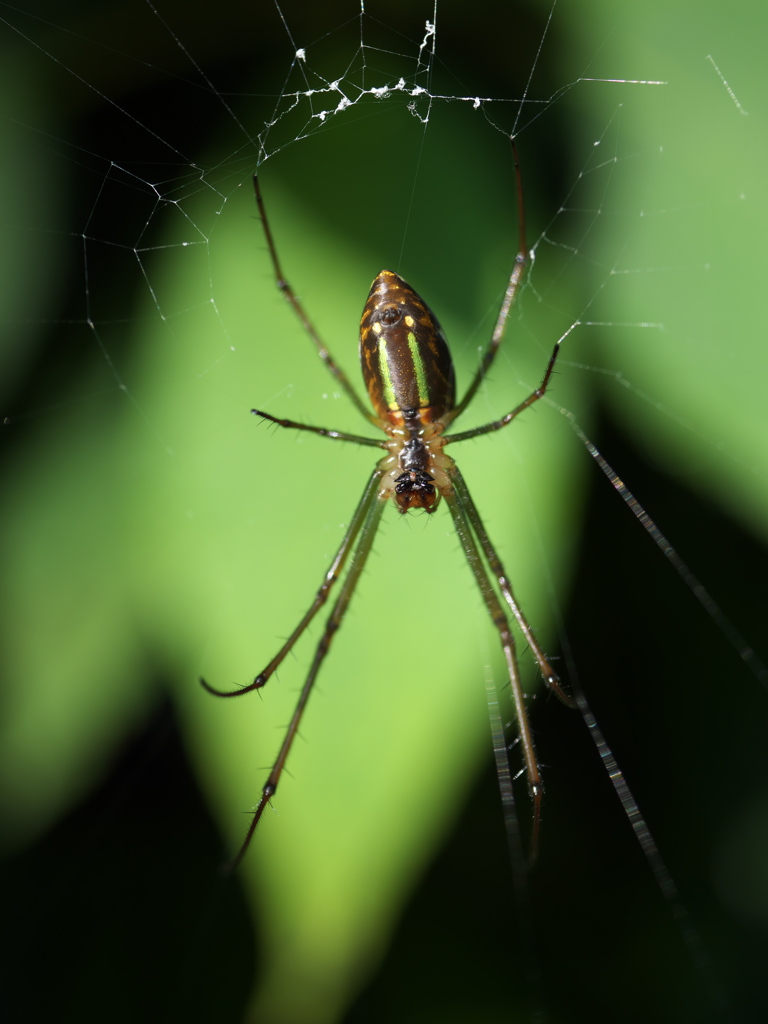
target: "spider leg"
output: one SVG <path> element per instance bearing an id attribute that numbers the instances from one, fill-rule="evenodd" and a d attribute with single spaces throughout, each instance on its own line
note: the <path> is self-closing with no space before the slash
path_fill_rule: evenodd
<path id="1" fill-rule="evenodd" d="M 457 466 L 451 473 L 454 486 L 491 570 L 497 581 L 502 594 L 510 608 L 532 652 L 547 687 L 551 689 L 566 706 L 573 708 L 577 707 L 576 701 L 565 692 L 560 684 L 559 678 L 552 668 L 547 656 L 539 644 L 523 612 L 515 598 L 505 570 L 491 541 L 464 479 Z"/>
<path id="2" fill-rule="evenodd" d="M 445 443 L 458 442 L 499 430 L 511 423 L 517 416 L 543 397 L 549 385 L 560 350 L 562 338 L 556 343 L 550 356 L 545 373 L 539 386 L 530 393 L 526 399 L 504 416 L 497 420 L 463 432 L 449 435 L 444 438 Z"/>
<path id="3" fill-rule="evenodd" d="M 201 677 L 200 682 L 204 689 L 215 696 L 226 697 L 239 696 L 263 687 L 291 650 L 326 601 L 331 590 L 339 577 L 359 535 L 361 545 L 365 531 L 370 529 L 369 522 L 373 511 L 380 507 L 383 501 L 379 494 L 380 482 L 386 470 L 379 464 L 370 477 L 363 494 L 340 546 L 310 607 L 297 626 L 280 650 L 263 671 L 258 674 L 250 685 L 230 690 L 220 690 L 212 686 Z M 378 524 L 379 509 L 375 517 L 375 523 Z M 353 563 L 358 556 L 356 553 Z"/>
<path id="4" fill-rule="evenodd" d="M 258 181 L 258 177 L 254 174 L 253 179 L 256 200 L 278 288 L 283 294 L 304 328 L 312 339 L 320 357 L 329 371 L 362 415 L 370 422 L 377 424 L 377 419 L 364 403 L 344 372 L 336 363 L 306 313 L 302 305 L 283 273 L 270 227 Z"/>
<path id="5" fill-rule="evenodd" d="M 525 704 L 525 698 L 520 677 L 514 638 L 506 615 L 499 601 L 483 563 L 473 532 L 473 525 L 466 503 L 467 487 L 460 485 L 443 493 L 470 568 L 477 582 L 489 613 L 499 635 L 506 662 L 517 722 L 518 733 L 521 743 L 529 791 L 533 805 L 533 820 L 528 862 L 533 863 L 537 856 L 544 785 L 538 763 L 530 722 Z M 458 480 L 464 483 L 455 466 L 448 470 L 455 485 Z M 509 767 L 506 771 L 498 770 L 502 784 Z"/>
<path id="6" fill-rule="evenodd" d="M 251 413 L 278 426 L 286 428 L 308 431 L 328 438 L 351 442 L 361 445 L 377 447 L 387 449 L 387 443 L 380 440 L 347 433 L 330 429 L 305 424 L 287 419 L 277 418 L 266 412 L 252 408 Z"/>
<path id="7" fill-rule="evenodd" d="M 504 336 L 510 311 L 514 302 L 522 280 L 528 257 L 522 179 L 517 151 L 515 143 L 511 140 L 514 163 L 518 211 L 518 250 L 515 261 L 491 338 L 481 360 L 480 364 L 464 397 L 450 413 L 445 423 L 450 423 L 464 412 L 474 397 L 492 365 Z"/>
<path id="8" fill-rule="evenodd" d="M 368 558 L 388 494 L 380 493 L 378 485 L 384 471 L 376 469 L 355 515 L 355 536 L 359 533 L 359 539 L 341 590 L 317 645 L 312 663 L 276 759 L 271 769 L 245 838 L 231 865 L 232 870 L 238 865 L 245 853 L 266 807 L 274 796 L 316 679 L 334 636 L 338 630 Z M 325 599 L 328 591 L 321 588 L 318 597 L 281 654 L 287 651 Z M 348 551 L 351 544 L 352 525 L 342 548 Z M 327 576 L 330 577 L 339 560 L 338 554 Z"/>

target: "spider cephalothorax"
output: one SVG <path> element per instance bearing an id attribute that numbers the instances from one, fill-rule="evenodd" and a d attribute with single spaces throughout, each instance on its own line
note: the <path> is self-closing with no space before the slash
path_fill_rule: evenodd
<path id="1" fill-rule="evenodd" d="M 428 470 L 430 463 L 430 454 L 428 448 L 420 438 L 412 438 L 403 445 L 399 458 L 400 468 L 404 471 L 395 480 L 395 501 L 402 514 L 414 508 L 422 508 L 429 512 L 433 512 L 439 503 L 440 493 L 434 486 L 435 477 Z"/>

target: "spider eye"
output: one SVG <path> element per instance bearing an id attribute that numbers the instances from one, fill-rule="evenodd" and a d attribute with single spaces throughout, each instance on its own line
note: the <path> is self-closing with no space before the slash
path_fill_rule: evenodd
<path id="1" fill-rule="evenodd" d="M 391 326 L 399 322 L 402 318 L 402 311 L 397 307 L 392 306 L 381 311 L 379 319 L 386 326 Z"/>

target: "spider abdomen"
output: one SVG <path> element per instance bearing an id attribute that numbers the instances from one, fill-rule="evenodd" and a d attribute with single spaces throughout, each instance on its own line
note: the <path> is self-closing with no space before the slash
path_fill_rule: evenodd
<path id="1" fill-rule="evenodd" d="M 384 269 L 374 280 L 362 316 L 360 328 L 360 355 L 363 375 L 374 410 L 382 420 L 395 426 L 425 425 L 433 423 L 454 407 L 455 401 L 454 369 L 447 343 L 438 321 L 425 302 L 403 279 L 393 272 Z"/>

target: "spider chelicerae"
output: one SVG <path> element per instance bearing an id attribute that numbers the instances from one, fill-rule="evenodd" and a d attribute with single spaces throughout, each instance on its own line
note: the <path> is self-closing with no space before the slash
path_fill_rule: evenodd
<path id="1" fill-rule="evenodd" d="M 313 342 L 326 367 L 362 415 L 387 436 L 380 440 L 278 418 L 260 409 L 252 413 L 283 428 L 308 431 L 332 439 L 382 449 L 385 453 L 373 470 L 344 537 L 307 612 L 277 654 L 249 685 L 232 690 L 219 690 L 200 679 L 206 691 L 221 697 L 240 696 L 264 686 L 313 620 L 346 570 L 340 591 L 324 629 L 281 746 L 233 866 L 241 861 L 264 811 L 275 793 L 315 682 L 365 566 L 385 505 L 390 498 L 402 515 L 417 508 L 432 514 L 444 498 L 470 567 L 500 639 L 507 666 L 525 772 L 533 808 L 530 860 L 536 856 L 544 788 L 522 688 L 513 631 L 499 595 L 507 604 L 540 669 L 544 682 L 565 704 L 573 705 L 524 616 L 459 468 L 446 450 L 447 446 L 502 429 L 544 396 L 551 379 L 561 343 L 556 342 L 539 386 L 502 418 L 460 433 L 445 432 L 469 406 L 490 369 L 503 338 L 511 310 L 522 281 L 527 259 L 523 197 L 519 160 L 513 143 L 519 230 L 518 251 L 490 340 L 469 388 L 457 404 L 453 362 L 440 324 L 420 295 L 396 273 L 383 269 L 372 284 L 360 323 L 360 356 L 363 376 L 373 410 L 368 409 L 319 336 L 282 271 L 258 181 L 254 175 L 255 195 L 277 284 Z"/>

